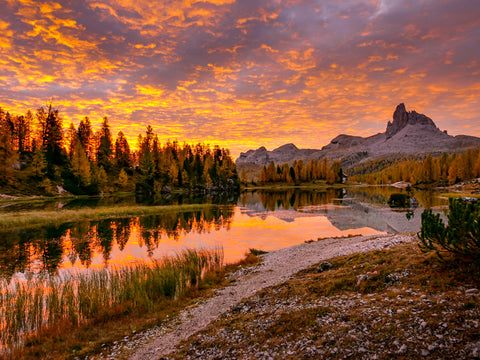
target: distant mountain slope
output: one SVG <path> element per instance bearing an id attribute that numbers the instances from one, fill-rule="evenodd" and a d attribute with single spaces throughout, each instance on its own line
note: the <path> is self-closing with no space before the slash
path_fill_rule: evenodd
<path id="1" fill-rule="evenodd" d="M 264 147 L 242 153 L 236 161 L 237 165 L 247 164 L 266 165 L 272 161 L 276 163 L 283 163 L 301 159 L 306 160 L 327 158 L 331 160 L 341 160 L 343 168 L 348 168 L 358 163 L 383 158 L 398 158 L 413 155 L 432 153 L 444 153 L 463 152 L 470 148 L 480 147 L 480 138 L 466 135 L 451 136 L 445 131 L 441 131 L 429 117 L 414 111 L 407 112 L 404 103 L 398 105 L 393 115 L 393 121 L 388 123 L 385 132 L 376 134 L 369 137 L 361 137 L 342 134 L 337 136 L 327 145 L 320 150 L 312 149 L 299 149 L 293 144 L 286 144 L 270 152 Z"/>

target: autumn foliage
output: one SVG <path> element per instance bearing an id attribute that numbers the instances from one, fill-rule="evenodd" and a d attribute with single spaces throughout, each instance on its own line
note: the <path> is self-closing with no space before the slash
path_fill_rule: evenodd
<path id="1" fill-rule="evenodd" d="M 409 160 L 396 163 L 391 165 L 380 171 L 366 171 L 366 174 L 358 174 L 349 178 L 352 181 L 364 182 L 370 184 L 387 184 L 402 181 L 409 182 L 413 184 L 423 184 L 442 183 L 452 185 L 462 181 L 480 177 L 480 149 L 470 150 L 461 154 L 455 154 L 449 155 L 445 153 L 440 157 L 434 158 L 430 154 L 424 160 Z"/>
<path id="2" fill-rule="evenodd" d="M 294 183 L 309 182 L 317 180 L 325 180 L 328 184 L 341 183 L 343 179 L 343 172 L 339 162 L 333 162 L 331 167 L 326 157 L 322 160 L 311 160 L 307 165 L 301 160 L 295 160 L 291 166 L 287 163 L 281 164 L 276 166 L 273 161 L 261 170 L 259 181 L 263 183 L 283 182 L 284 183 Z"/>
<path id="3" fill-rule="evenodd" d="M 67 130 L 63 128 L 63 120 L 58 110 L 50 104 L 46 108 L 41 107 L 33 114 L 30 110 L 24 115 L 12 115 L 0 108 L 0 187 L 4 193 L 40 193 L 44 195 L 53 195 L 57 193 L 56 184 L 74 194 L 94 194 L 118 191 L 131 191 L 136 190 L 144 194 L 149 194 L 177 188 L 190 190 L 195 189 L 206 191 L 213 189 L 224 191 L 238 190 L 239 181 L 235 165 L 227 149 L 200 144 L 193 145 L 187 144 L 180 145 L 176 140 L 161 144 L 151 125 L 147 127 L 145 135 L 140 135 L 134 151 L 121 130 L 114 139 L 112 135 L 108 118 L 104 117 L 99 129 L 95 132 L 88 116 L 81 120 L 77 129 L 72 122 Z"/>

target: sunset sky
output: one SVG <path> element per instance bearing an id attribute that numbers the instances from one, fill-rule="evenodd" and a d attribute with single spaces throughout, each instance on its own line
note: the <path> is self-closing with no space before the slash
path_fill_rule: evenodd
<path id="1" fill-rule="evenodd" d="M 291 141 L 300 147 L 320 148 L 340 133 L 367 136 L 384 130 L 397 104 L 404 101 L 408 110 L 424 113 L 433 119 L 439 128 L 453 134 L 480 135 L 480 1 L 476 0 L 211 0 L 84 0 L 39 1 L 35 0 L 5 0 L 0 3 L 0 107 L 15 113 L 23 113 L 52 101 L 63 114 L 65 127 L 88 116 L 96 127 L 104 115 L 108 116 L 114 134 L 124 130 L 134 146 L 136 137 L 149 123 L 162 139 L 219 144 L 230 148 L 235 157 L 242 151 L 265 145 L 269 150 Z"/>

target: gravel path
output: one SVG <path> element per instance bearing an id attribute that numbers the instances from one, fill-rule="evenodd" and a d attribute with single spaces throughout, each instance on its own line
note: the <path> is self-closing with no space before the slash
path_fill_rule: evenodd
<path id="1" fill-rule="evenodd" d="M 366 236 L 358 236 L 349 238 L 327 239 L 316 242 L 302 244 L 275 251 L 265 254 L 263 263 L 255 268 L 248 268 L 244 271 L 240 271 L 232 275 L 236 280 L 233 284 L 217 291 L 215 295 L 198 304 L 198 306 L 184 310 L 177 321 L 173 326 L 155 329 L 148 334 L 138 334 L 140 338 L 152 340 L 142 344 L 137 342 L 128 344 L 122 349 L 136 349 L 128 358 L 134 360 L 157 359 L 174 351 L 180 341 L 186 339 L 198 331 L 203 329 L 212 321 L 238 303 L 243 299 L 251 296 L 261 289 L 284 282 L 296 273 L 313 265 L 327 259 L 359 252 L 365 252 L 392 246 L 407 241 L 413 241 L 417 236 L 409 234 L 396 234 L 398 235 Z M 109 355 L 114 357 L 118 356 L 118 353 Z M 119 352 L 124 352 L 119 348 Z"/>

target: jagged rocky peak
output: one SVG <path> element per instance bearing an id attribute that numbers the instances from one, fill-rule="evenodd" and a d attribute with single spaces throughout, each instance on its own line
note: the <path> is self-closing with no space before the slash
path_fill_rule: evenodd
<path id="1" fill-rule="evenodd" d="M 434 123 L 433 120 L 426 116 L 418 113 L 414 111 L 407 112 L 405 106 L 402 102 L 397 107 L 393 115 L 393 122 L 388 122 L 386 130 L 386 138 L 389 139 L 408 125 L 421 125 L 432 128 L 432 130 L 439 130 Z"/>
<path id="2" fill-rule="evenodd" d="M 308 161 L 312 159 L 319 160 L 326 157 L 331 161 L 340 160 L 345 168 L 351 167 L 361 162 L 378 159 L 394 159 L 411 155 L 448 152 L 448 153 L 465 151 L 470 148 L 480 147 L 480 138 L 471 136 L 459 135 L 455 137 L 439 130 L 430 118 L 414 111 L 408 112 L 402 102 L 396 108 L 393 115 L 393 121 L 388 122 L 385 132 L 365 137 L 342 134 L 337 136 L 327 145 L 320 150 L 312 149 L 299 149 L 293 143 L 286 144 L 272 151 L 268 151 L 263 146 L 256 150 L 250 150 L 245 153 L 241 153 L 240 157 L 236 160 L 237 164 L 250 164 L 267 165 L 272 161 L 278 164 L 300 160 Z"/>

